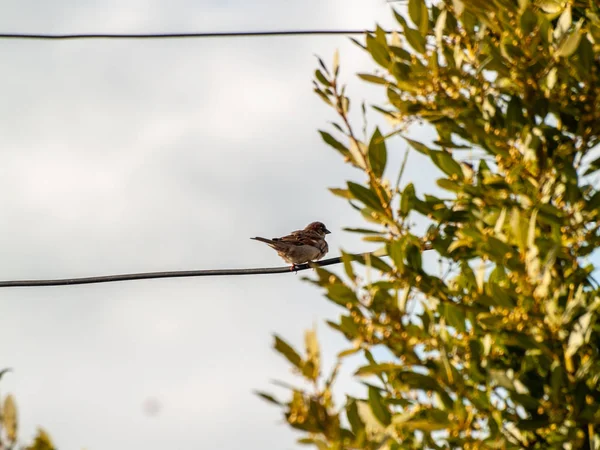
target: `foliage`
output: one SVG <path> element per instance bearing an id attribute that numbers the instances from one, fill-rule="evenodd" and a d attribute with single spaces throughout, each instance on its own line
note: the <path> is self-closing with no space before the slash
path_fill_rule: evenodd
<path id="1" fill-rule="evenodd" d="M 35 437 L 32 445 L 25 448 L 25 450 L 56 450 L 49 436 L 43 429 L 39 428 Z"/>
<path id="2" fill-rule="evenodd" d="M 321 131 L 322 138 L 364 176 L 364 181 L 331 190 L 358 210 L 373 229 L 352 230 L 381 245 L 379 253 L 362 256 L 343 254 L 344 276 L 319 268 L 316 282 L 342 310 L 339 320 L 328 324 L 349 340 L 350 348 L 338 354 L 341 363 L 350 353 L 364 355 L 365 363 L 355 373 L 365 386 L 365 395 L 336 404 L 332 399 L 335 371 L 325 379 L 321 374 L 316 339 L 311 331 L 304 357 L 278 337 L 275 346 L 310 384 L 308 389 L 293 388 L 292 399 L 282 402 L 261 394 L 282 407 L 289 425 L 304 432 L 301 442 L 323 449 L 497 448 L 599 448 L 600 444 L 600 334 L 598 286 L 593 278 L 594 265 L 588 259 L 598 245 L 600 195 L 596 182 L 600 163 L 592 154 L 600 139 L 600 10 L 595 0 L 444 0 L 428 6 L 423 0 L 408 0 L 407 17 L 395 12 L 399 31 L 389 34 L 380 28 L 367 35 L 364 47 L 379 67 L 375 72 L 358 76 L 385 89 L 389 104 L 373 106 L 392 123 L 389 132 L 375 129 L 370 137 L 358 137 L 349 120 L 350 102 L 340 81 L 337 57 L 330 69 L 321 61 L 316 73 L 315 92 L 340 115 L 334 131 Z M 417 193 L 412 182 L 400 188 L 403 168 L 387 167 L 388 145 L 392 136 L 424 155 L 441 171 L 436 184 L 447 193 L 443 197 Z M 437 135 L 432 143 L 418 142 L 406 136 L 411 123 L 428 123 Z M 424 251 L 440 259 L 441 274 L 421 261 Z M 423 232 L 410 224 L 417 215 L 425 217 L 429 227 Z M 366 280 L 356 274 L 360 265 L 381 276 Z M 400 173 L 395 186 L 385 177 Z"/>
<path id="3" fill-rule="evenodd" d="M 0 404 L 0 450 L 12 450 L 17 448 L 18 432 L 18 417 L 16 403 L 13 396 L 8 393 Z M 54 450 L 55 448 L 48 434 L 43 429 L 39 428 L 32 445 L 25 447 L 20 447 L 26 450 Z M 11 369 L 0 370 L 0 379 L 7 373 Z"/>

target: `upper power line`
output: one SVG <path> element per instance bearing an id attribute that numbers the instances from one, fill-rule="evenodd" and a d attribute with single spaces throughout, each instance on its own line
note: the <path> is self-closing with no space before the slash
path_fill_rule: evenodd
<path id="1" fill-rule="evenodd" d="M 99 39 L 169 39 L 192 38 L 226 38 L 249 37 L 289 36 L 312 35 L 351 35 L 362 34 L 373 31 L 365 30 L 290 30 L 286 31 L 261 31 L 239 32 L 178 33 L 124 33 L 88 33 L 66 34 L 45 34 L 23 33 L 0 33 L 0 39 L 26 39 L 49 40 Z"/>

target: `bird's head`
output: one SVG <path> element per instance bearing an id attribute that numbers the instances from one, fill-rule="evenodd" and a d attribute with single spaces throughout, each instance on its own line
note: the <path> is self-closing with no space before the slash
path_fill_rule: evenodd
<path id="1" fill-rule="evenodd" d="M 322 237 L 325 237 L 325 235 L 331 233 L 322 222 L 313 222 L 308 225 L 305 229 L 305 230 L 310 231 L 312 231 L 318 234 Z"/>

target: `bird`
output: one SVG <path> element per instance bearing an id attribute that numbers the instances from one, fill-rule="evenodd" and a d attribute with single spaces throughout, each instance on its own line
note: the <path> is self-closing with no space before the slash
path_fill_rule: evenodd
<path id="1" fill-rule="evenodd" d="M 278 255 L 285 261 L 292 264 L 290 270 L 295 270 L 297 265 L 319 260 L 324 257 L 328 250 L 328 245 L 325 240 L 325 236 L 331 233 L 322 222 L 312 222 L 302 230 L 293 231 L 288 235 L 278 238 L 269 239 L 261 237 L 254 237 L 249 239 L 260 241 L 265 243 L 277 251 Z"/>

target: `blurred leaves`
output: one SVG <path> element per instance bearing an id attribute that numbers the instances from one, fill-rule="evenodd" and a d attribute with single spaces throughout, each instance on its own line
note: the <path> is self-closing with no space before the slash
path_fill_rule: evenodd
<path id="1" fill-rule="evenodd" d="M 35 437 L 32 445 L 28 446 L 25 450 L 57 450 L 53 444 L 49 435 L 43 429 L 39 428 Z"/>
<path id="2" fill-rule="evenodd" d="M 299 370 L 302 375 L 311 380 L 316 380 L 319 375 L 320 367 L 320 355 L 318 343 L 315 332 L 311 330 L 305 333 L 305 358 L 301 357 L 299 353 L 283 340 L 277 336 L 273 337 L 275 338 L 274 349 L 285 357 L 295 368 Z"/>
<path id="3" fill-rule="evenodd" d="M 288 344 L 279 337 L 275 336 L 275 340 L 274 349 L 284 356 L 291 364 L 297 368 L 301 368 L 303 362 L 301 356 Z"/>
<path id="4" fill-rule="evenodd" d="M 26 450 L 56 450 L 48 434 L 40 428 L 37 433 L 32 444 L 26 447 L 22 446 L 18 446 L 18 412 L 16 402 L 14 398 L 11 394 L 6 394 L 0 404 L 0 449 L 12 450 L 18 448 Z M 4 369 L 0 371 L 0 378 L 5 374 L 11 371 L 11 369 Z"/>
<path id="5" fill-rule="evenodd" d="M 2 427 L 6 435 L 7 440 L 11 442 L 15 442 L 17 438 L 17 414 L 16 405 L 14 399 L 11 395 L 7 395 L 4 400 L 1 417 L 2 417 Z"/>

